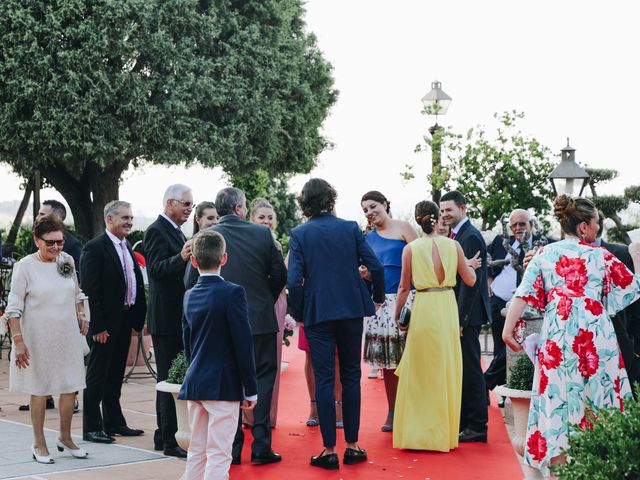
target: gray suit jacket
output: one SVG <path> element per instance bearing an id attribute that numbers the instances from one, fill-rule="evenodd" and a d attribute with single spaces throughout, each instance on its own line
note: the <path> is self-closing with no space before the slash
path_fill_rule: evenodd
<path id="1" fill-rule="evenodd" d="M 226 265 L 222 267 L 221 274 L 224 279 L 244 287 L 246 292 L 249 309 L 249 319 L 253 335 L 277 333 L 279 329 L 274 309 L 274 303 L 285 285 L 287 277 L 287 273 L 282 256 L 277 248 L 271 232 L 266 226 L 253 224 L 231 214 L 222 217 L 219 223 L 204 231 L 215 231 L 221 234 L 225 239 L 228 258 Z M 184 275 L 184 287 L 189 289 L 195 285 L 199 276 L 198 272 L 190 263 Z"/>

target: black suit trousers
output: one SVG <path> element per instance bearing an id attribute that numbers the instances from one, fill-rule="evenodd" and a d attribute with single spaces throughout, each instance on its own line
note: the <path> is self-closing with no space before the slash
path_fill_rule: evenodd
<path id="1" fill-rule="evenodd" d="M 253 439 L 251 450 L 253 457 L 270 453 L 272 440 L 270 418 L 271 403 L 276 375 L 279 365 L 277 365 L 277 356 L 276 333 L 269 334 L 253 335 L 253 342 L 256 372 L 257 381 L 258 401 L 253 411 L 253 424 L 251 428 Z M 240 457 L 244 441 L 244 433 L 242 429 L 242 412 L 240 412 L 237 429 L 232 448 L 232 456 Z"/>
<path id="2" fill-rule="evenodd" d="M 344 422 L 344 433 L 346 442 L 357 442 L 359 433 L 361 400 L 361 348 L 363 328 L 363 318 L 355 318 L 325 322 L 306 327 L 305 332 L 309 344 L 316 386 L 316 401 L 324 447 L 332 447 L 336 445 L 336 414 L 334 390 L 335 380 L 335 357 L 337 348 L 340 372 L 340 380 L 342 387 L 342 402 Z"/>
<path id="3" fill-rule="evenodd" d="M 462 393 L 461 420 L 460 422 L 461 430 L 468 428 L 478 432 L 487 432 L 488 417 L 487 402 L 486 396 L 487 394 L 485 381 L 481 366 L 481 349 L 479 339 L 481 326 L 468 326 L 464 328 L 461 343 L 463 366 Z"/>
<path id="4" fill-rule="evenodd" d="M 105 430 L 109 431 L 126 425 L 126 421 L 122 413 L 120 402 L 121 390 L 131 338 L 131 321 L 129 312 L 123 312 L 121 324 L 110 327 L 109 336 L 105 344 L 94 342 L 88 337 L 90 351 L 86 376 L 86 386 L 83 396 L 83 433 Z M 102 415 L 100 409 L 100 404 L 102 408 Z"/>
<path id="5" fill-rule="evenodd" d="M 156 395 L 157 429 L 154 436 L 155 443 L 164 444 L 164 449 L 173 448 L 177 446 L 175 435 L 177 428 L 177 421 L 175 408 L 175 404 L 172 394 L 158 391 Z M 180 352 L 184 350 L 182 337 L 178 335 L 152 335 L 157 371 L 157 378 L 158 382 L 166 380 L 172 362 Z"/>
<path id="6" fill-rule="evenodd" d="M 492 318 L 491 327 L 493 342 L 493 360 L 487 369 L 484 374 L 487 389 L 492 389 L 499 385 L 506 384 L 506 345 L 502 339 L 502 333 L 505 321 L 505 317 L 502 316 L 501 311 L 505 306 L 507 302 L 494 295 L 490 297 L 490 303 Z"/>

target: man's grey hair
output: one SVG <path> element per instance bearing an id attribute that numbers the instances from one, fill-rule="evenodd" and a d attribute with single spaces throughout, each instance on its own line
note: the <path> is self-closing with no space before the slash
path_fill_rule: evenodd
<path id="1" fill-rule="evenodd" d="M 127 208 L 131 208 L 131 204 L 129 202 L 118 200 L 113 200 L 106 204 L 104 208 L 104 216 L 105 222 L 108 215 L 113 215 L 122 207 Z"/>
<path id="2" fill-rule="evenodd" d="M 218 214 L 222 217 L 222 216 L 234 213 L 236 206 L 246 204 L 246 197 L 243 191 L 234 187 L 228 187 L 219 191 L 216 197 L 215 203 Z"/>
<path id="3" fill-rule="evenodd" d="M 526 216 L 527 220 L 527 221 L 532 222 L 533 218 L 531 214 L 528 210 L 517 208 L 519 209 L 514 209 L 509 216 L 509 220 L 513 216 L 517 214 L 521 214 Z"/>
<path id="4" fill-rule="evenodd" d="M 183 184 L 175 184 L 169 186 L 166 190 L 163 197 L 163 207 L 165 207 L 168 200 L 180 200 L 184 193 L 190 192 L 191 188 Z"/>

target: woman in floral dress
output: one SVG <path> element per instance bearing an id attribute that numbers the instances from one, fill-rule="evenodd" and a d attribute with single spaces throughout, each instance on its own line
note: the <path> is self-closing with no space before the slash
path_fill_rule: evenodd
<path id="1" fill-rule="evenodd" d="M 623 399 L 631 398 L 630 383 L 620 355 L 611 317 L 640 297 L 640 277 L 629 271 L 623 263 L 605 249 L 592 246 L 599 230 L 597 210 L 591 200 L 560 195 L 554 202 L 554 214 L 559 220 L 566 239 L 541 248 L 532 259 L 516 292 L 508 312 L 502 338 L 515 352 L 523 349 L 515 340 L 513 330 L 527 303 L 545 313 L 539 340 L 525 450 L 525 459 L 528 464 L 539 469 L 543 475 L 549 476 L 549 466 L 567 461 L 563 449 L 567 448 L 571 425 L 577 424 L 582 428 L 589 428 L 594 418 L 593 409 L 614 406 L 624 409 Z M 640 244 L 629 245 L 636 272 L 640 272 Z"/>
<path id="2" fill-rule="evenodd" d="M 366 217 L 370 228 L 365 238 L 384 267 L 385 285 L 385 302 L 375 315 L 365 319 L 364 360 L 376 368 L 383 369 L 383 376 L 388 404 L 387 418 L 381 428 L 382 432 L 391 432 L 393 428 L 393 419 L 398 382 L 398 377 L 393 373 L 400 361 L 406 340 L 406 333 L 399 330 L 393 317 L 402 266 L 402 253 L 405 246 L 418 237 L 416 231 L 409 222 L 390 218 L 390 201 L 380 191 L 369 191 L 361 198 L 361 206 Z M 359 270 L 365 280 L 370 281 L 370 277 L 364 266 Z M 413 298 L 413 291 L 406 303 L 410 309 Z"/>

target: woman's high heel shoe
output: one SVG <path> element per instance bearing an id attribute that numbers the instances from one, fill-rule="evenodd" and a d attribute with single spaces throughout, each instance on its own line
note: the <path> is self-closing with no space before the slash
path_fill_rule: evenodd
<path id="1" fill-rule="evenodd" d="M 39 463 L 44 464 L 53 464 L 54 460 L 49 456 L 51 455 L 39 455 L 36 451 L 34 446 L 31 446 L 31 452 L 34 460 Z"/>
<path id="2" fill-rule="evenodd" d="M 65 449 L 75 458 L 86 458 L 88 457 L 88 453 L 83 449 L 79 448 L 75 449 L 72 449 L 63 444 L 59 437 L 56 441 L 56 445 L 59 452 L 63 452 Z"/>

